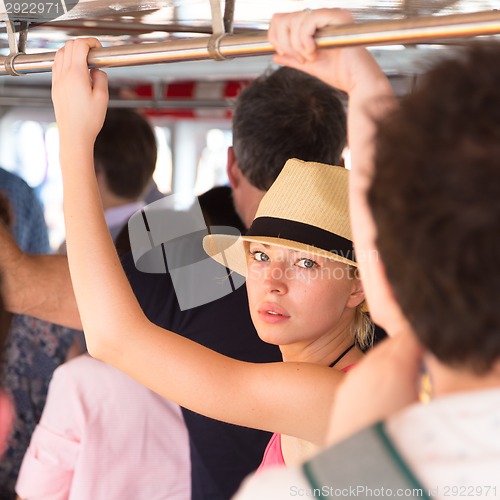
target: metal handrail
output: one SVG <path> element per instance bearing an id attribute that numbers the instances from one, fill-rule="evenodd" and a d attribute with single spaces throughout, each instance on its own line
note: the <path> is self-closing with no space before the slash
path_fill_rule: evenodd
<path id="1" fill-rule="evenodd" d="M 370 22 L 323 28 L 317 32 L 316 38 L 318 46 L 323 48 L 361 45 L 370 46 L 417 43 L 456 38 L 466 38 L 484 35 L 500 34 L 500 11 L 488 11 L 475 13 Z M 213 40 L 210 36 L 201 38 L 172 40 L 164 42 L 147 43 L 92 49 L 89 54 L 88 61 L 90 67 L 102 68 L 212 59 L 213 48 L 209 48 Z M 272 45 L 267 41 L 267 32 L 258 31 L 254 33 L 227 35 L 218 40 L 218 53 L 225 58 L 244 57 L 270 54 L 274 52 Z M 13 69 L 19 74 L 50 72 L 56 52 L 46 52 L 35 54 L 18 54 L 12 64 Z M 0 75 L 8 74 L 5 68 L 5 57 L 0 57 Z"/>

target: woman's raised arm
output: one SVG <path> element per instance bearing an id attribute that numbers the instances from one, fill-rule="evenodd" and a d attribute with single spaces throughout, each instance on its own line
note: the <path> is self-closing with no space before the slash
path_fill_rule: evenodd
<path id="1" fill-rule="evenodd" d="M 328 368 L 311 364 L 287 363 L 253 364 L 233 360 L 150 323 L 141 310 L 123 272 L 104 220 L 93 165 L 93 144 L 103 122 L 107 105 L 107 79 L 104 72 L 86 68 L 89 49 L 101 46 L 96 39 L 77 39 L 68 43 L 58 52 L 54 63 L 52 95 L 60 134 L 60 159 L 63 176 L 65 217 L 68 254 L 71 276 L 90 353 L 123 371 L 161 395 L 195 411 L 217 419 L 241 425 L 292 435 L 317 443 L 322 441 L 326 432 L 331 400 L 343 374 Z M 311 412 L 304 411 L 309 407 L 314 408 Z"/>
<path id="2" fill-rule="evenodd" d="M 276 63 L 286 65 L 314 75 L 348 95 L 348 143 L 351 155 L 351 173 L 349 181 L 350 216 L 357 260 L 366 292 L 368 305 L 385 300 L 385 296 L 382 292 L 375 295 L 370 293 L 373 288 L 368 283 L 372 278 L 372 274 L 382 272 L 375 244 L 375 228 L 365 195 L 373 173 L 374 135 L 376 128 L 376 121 L 390 111 L 397 103 L 390 83 L 377 63 L 366 48 L 358 47 L 327 49 L 317 49 L 314 37 L 317 30 L 326 26 L 351 24 L 355 21 L 348 11 L 337 9 L 320 9 L 274 15 L 269 29 L 269 40 L 275 47 L 277 54 L 273 57 Z"/>

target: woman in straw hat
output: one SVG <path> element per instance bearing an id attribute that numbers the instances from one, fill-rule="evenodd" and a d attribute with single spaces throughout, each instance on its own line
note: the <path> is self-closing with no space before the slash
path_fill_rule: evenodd
<path id="1" fill-rule="evenodd" d="M 92 145 L 102 123 L 107 105 L 107 82 L 105 73 L 94 69 L 89 77 L 86 60 L 89 49 L 101 46 L 96 39 L 79 39 L 68 43 L 56 55 L 53 71 L 53 99 L 61 137 L 60 155 L 65 195 L 65 213 L 70 271 L 90 354 L 123 371 L 163 396 L 197 412 L 223 421 L 287 435 L 281 440 L 275 435 L 267 455 L 267 462 L 290 463 L 306 458 L 315 446 L 322 443 L 327 427 L 332 399 L 345 371 L 362 357 L 360 346 L 368 341 L 360 334 L 366 322 L 362 309 L 364 293 L 357 277 L 349 227 L 347 191 L 348 171 L 339 167 L 290 160 L 277 180 L 262 201 L 254 223 L 246 236 L 241 238 L 220 235 L 207 238 L 204 245 L 209 254 L 235 271 L 246 275 L 251 315 L 260 336 L 263 340 L 280 346 L 285 363 L 252 364 L 230 359 L 149 322 L 141 310 L 122 271 L 103 219 L 92 163 Z M 88 247 L 89 239 L 93 247 L 91 259 Z"/>

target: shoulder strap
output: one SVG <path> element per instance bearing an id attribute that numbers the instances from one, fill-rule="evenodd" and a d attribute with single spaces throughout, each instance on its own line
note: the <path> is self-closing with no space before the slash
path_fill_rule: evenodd
<path id="1" fill-rule="evenodd" d="M 385 497 L 403 497 L 407 500 L 412 499 L 431 500 L 426 490 L 418 481 L 396 449 L 385 431 L 383 423 L 380 422 L 363 430 L 353 436 L 330 448 L 303 465 L 303 471 L 313 490 L 315 498 L 329 498 L 350 497 L 364 498 Z"/>

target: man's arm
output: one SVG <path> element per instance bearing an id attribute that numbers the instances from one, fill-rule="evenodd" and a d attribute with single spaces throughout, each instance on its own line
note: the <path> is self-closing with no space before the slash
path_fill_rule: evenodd
<path id="1" fill-rule="evenodd" d="M 25 314 L 58 324 L 77 329 L 81 329 L 81 322 L 71 282 L 66 255 L 29 255 L 22 252 L 9 232 L 4 225 L 0 224 L 0 271 L 2 275 L 2 289 L 7 309 L 14 313 Z"/>

